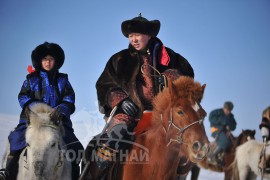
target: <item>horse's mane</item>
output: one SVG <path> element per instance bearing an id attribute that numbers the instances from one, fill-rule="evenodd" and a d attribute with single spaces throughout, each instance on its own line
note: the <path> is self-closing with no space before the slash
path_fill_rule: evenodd
<path id="1" fill-rule="evenodd" d="M 239 133 L 241 134 L 237 137 L 237 140 L 235 146 L 239 146 L 241 143 L 243 137 L 243 133 Z"/>
<path id="2" fill-rule="evenodd" d="M 194 81 L 191 77 L 182 76 L 174 81 L 173 80 L 173 84 L 172 88 L 173 88 L 175 93 L 173 99 L 174 102 L 171 102 L 172 100 L 170 93 L 170 89 L 166 88 L 155 97 L 153 101 L 154 111 L 156 111 L 159 113 L 163 113 L 166 108 L 170 106 L 170 103 L 176 103 L 180 99 L 185 99 L 191 104 L 193 104 L 195 100 L 196 102 L 200 103 L 203 96 L 203 90 L 200 83 Z"/>

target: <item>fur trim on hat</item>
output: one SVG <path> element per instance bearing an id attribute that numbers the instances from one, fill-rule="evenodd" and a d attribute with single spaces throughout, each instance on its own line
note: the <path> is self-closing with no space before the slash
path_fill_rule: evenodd
<path id="1" fill-rule="evenodd" d="M 60 69 L 63 64 L 65 59 L 65 55 L 63 50 L 58 44 L 45 42 L 45 43 L 42 44 L 36 47 L 32 52 L 31 59 L 32 57 L 32 63 L 35 69 L 38 71 L 42 70 L 41 60 L 46 56 L 49 55 L 55 58 L 55 65 L 54 69 L 58 70 L 59 69 Z"/>
<path id="2" fill-rule="evenodd" d="M 145 34 L 149 35 L 153 37 L 156 37 L 159 32 L 160 28 L 160 22 L 161 21 L 157 20 L 150 21 L 143 17 L 139 16 L 134 18 L 133 19 L 122 22 L 121 28 L 122 30 L 123 35 L 127 38 L 130 33 L 138 33 Z"/>

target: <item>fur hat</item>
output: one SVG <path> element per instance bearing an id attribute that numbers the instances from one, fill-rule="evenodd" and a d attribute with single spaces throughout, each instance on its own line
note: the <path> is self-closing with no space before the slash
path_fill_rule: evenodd
<path id="1" fill-rule="evenodd" d="M 65 56 L 63 49 L 58 45 L 59 44 L 45 42 L 45 43 L 42 44 L 38 46 L 33 50 L 31 55 L 32 61 L 32 63 L 35 69 L 39 71 L 40 70 L 42 69 L 41 62 L 41 61 L 45 56 L 49 55 L 55 58 L 55 69 L 60 69 L 64 62 Z"/>
<path id="2" fill-rule="evenodd" d="M 228 101 L 224 103 L 224 108 L 226 108 L 231 111 L 232 111 L 234 106 L 232 102 Z"/>
<path id="3" fill-rule="evenodd" d="M 160 22 L 161 21 L 157 20 L 150 21 L 145 18 L 141 16 L 141 12 L 138 17 L 133 18 L 133 19 L 122 22 L 121 27 L 123 35 L 127 38 L 130 33 L 138 33 L 145 34 L 149 35 L 153 37 L 156 37 L 159 31 L 160 27 Z"/>

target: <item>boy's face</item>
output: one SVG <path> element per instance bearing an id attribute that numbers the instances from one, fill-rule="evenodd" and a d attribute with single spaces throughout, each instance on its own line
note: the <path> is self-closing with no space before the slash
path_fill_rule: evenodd
<path id="1" fill-rule="evenodd" d="M 151 36 L 143 34 L 137 33 L 130 33 L 128 37 L 131 45 L 137 50 L 141 50 L 145 49 L 148 43 L 148 42 L 151 38 Z"/>
<path id="2" fill-rule="evenodd" d="M 53 69 L 55 64 L 55 58 L 49 55 L 46 56 L 41 60 L 42 68 L 47 71 L 49 71 Z"/>

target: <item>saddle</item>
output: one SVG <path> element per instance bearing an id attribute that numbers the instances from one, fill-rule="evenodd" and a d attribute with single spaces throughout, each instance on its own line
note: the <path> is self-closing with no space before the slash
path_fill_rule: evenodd
<path id="1" fill-rule="evenodd" d="M 93 160 L 93 152 L 95 152 L 97 144 L 101 135 L 102 134 L 98 134 L 90 141 L 85 150 L 85 156 L 86 162 L 82 161 L 82 167 L 83 171 L 81 175 L 80 180 L 89 179 L 96 179 L 92 177 L 99 177 L 99 179 L 105 179 L 110 176 L 111 173 L 112 177 L 116 176 L 118 170 L 119 172 L 121 167 L 119 166 L 120 162 L 119 160 L 113 161 L 112 162 L 110 166 L 103 168 L 106 170 L 100 172 L 103 174 L 99 174 L 97 169 L 100 168 L 96 162 L 92 163 L 92 162 L 87 160 Z M 140 135 L 147 131 L 151 124 L 152 116 L 152 111 L 145 111 L 142 116 L 134 130 L 135 138 Z M 90 169 L 94 169 L 94 175 L 90 175 L 92 174 L 87 171 L 90 171 Z"/>
<path id="2" fill-rule="evenodd" d="M 134 130 L 135 134 L 135 137 L 141 134 L 142 134 L 147 131 L 151 124 L 152 116 L 152 111 L 144 111 L 142 116 Z"/>

